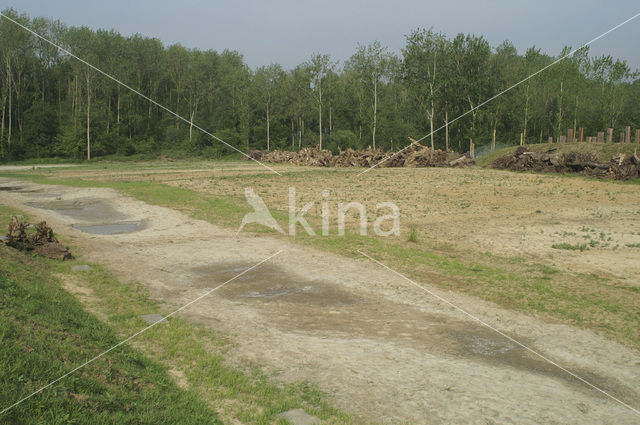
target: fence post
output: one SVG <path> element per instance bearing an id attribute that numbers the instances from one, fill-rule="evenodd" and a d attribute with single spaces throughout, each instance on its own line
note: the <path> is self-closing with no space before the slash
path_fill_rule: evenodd
<path id="1" fill-rule="evenodd" d="M 549 144 L 552 144 L 553 142 L 553 136 L 549 136 L 548 141 Z"/>
<path id="2" fill-rule="evenodd" d="M 636 133 L 635 138 L 636 144 L 640 144 L 640 129 L 636 129 Z"/>
<path id="3" fill-rule="evenodd" d="M 613 128 L 608 128 L 607 131 L 607 138 L 606 142 L 609 143 L 613 143 Z"/>
<path id="4" fill-rule="evenodd" d="M 568 143 L 572 143 L 574 140 L 574 130 L 572 129 L 568 129 L 567 134 L 567 139 Z"/>
<path id="5" fill-rule="evenodd" d="M 474 146 L 473 139 L 470 139 L 470 155 L 472 159 L 475 159 L 475 151 Z"/>
<path id="6" fill-rule="evenodd" d="M 631 128 L 630 126 L 626 126 L 625 131 L 625 143 L 631 143 Z"/>
<path id="7" fill-rule="evenodd" d="M 584 129 L 585 128 L 581 127 L 579 129 L 579 141 L 581 144 L 584 140 Z"/>

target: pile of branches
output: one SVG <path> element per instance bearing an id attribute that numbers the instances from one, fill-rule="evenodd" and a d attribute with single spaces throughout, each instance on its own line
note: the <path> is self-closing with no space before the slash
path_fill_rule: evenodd
<path id="1" fill-rule="evenodd" d="M 563 153 L 556 153 L 552 150 L 544 152 L 534 152 L 522 147 L 518 147 L 513 155 L 506 155 L 498 158 L 493 162 L 492 167 L 498 169 L 507 169 L 515 171 L 527 171 L 569 173 L 577 173 L 595 177 L 610 178 L 618 180 L 625 180 L 640 176 L 640 159 L 637 155 L 627 156 L 622 153 L 616 155 L 607 163 L 598 162 L 596 155 L 592 153 L 583 153 L 574 151 Z"/>
<path id="2" fill-rule="evenodd" d="M 53 230 L 43 221 L 35 225 L 35 233 L 30 234 L 27 230 L 31 225 L 25 222 L 21 222 L 16 216 L 12 216 L 10 222 L 7 237 L 4 244 L 14 248 L 25 251 L 33 251 L 40 255 L 53 259 L 64 260 L 73 258 L 68 249 L 58 242 L 54 235 Z"/>
<path id="3" fill-rule="evenodd" d="M 297 152 L 283 151 L 249 151 L 248 156 L 253 159 L 263 162 L 278 163 L 288 163 L 298 165 L 329 167 L 371 167 L 379 163 L 379 167 L 466 167 L 474 164 L 473 160 L 468 156 L 440 150 L 432 150 L 416 142 L 400 153 L 395 154 L 369 148 L 362 150 L 347 149 L 339 152 L 336 156 L 327 150 L 322 150 L 315 148 L 304 148 Z"/>

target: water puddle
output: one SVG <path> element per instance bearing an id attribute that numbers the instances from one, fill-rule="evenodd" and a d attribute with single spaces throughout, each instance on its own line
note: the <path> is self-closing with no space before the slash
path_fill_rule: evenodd
<path id="1" fill-rule="evenodd" d="M 309 281 L 285 272 L 279 267 L 267 263 L 236 278 L 219 291 L 225 297 L 236 300 L 257 299 L 264 301 L 277 301 L 300 304 L 311 304 L 321 306 L 344 306 L 363 303 L 365 300 L 350 293 L 334 285 L 319 281 Z M 197 287 L 214 287 L 230 279 L 247 270 L 250 266 L 235 264 L 220 265 L 200 267 L 190 270 L 196 279 L 192 279 Z"/>
<path id="2" fill-rule="evenodd" d="M 93 225 L 75 225 L 74 228 L 81 231 L 88 233 L 102 235 L 114 235 L 118 234 L 131 233 L 142 229 L 142 222 L 130 222 L 128 223 L 116 223 Z"/>
<path id="3" fill-rule="evenodd" d="M 94 222 L 101 223 L 126 220 L 128 216 L 117 211 L 108 203 L 102 200 L 86 199 L 79 199 L 77 200 L 42 202 L 32 202 L 26 203 L 26 205 L 37 208 L 49 210 L 76 220 L 88 222 Z"/>
<path id="4" fill-rule="evenodd" d="M 480 324 L 444 315 L 425 312 L 411 306 L 381 299 L 367 299 L 354 294 L 334 283 L 308 279 L 288 272 L 279 266 L 265 264 L 234 279 L 216 293 L 221 297 L 246 304 L 264 314 L 270 322 L 281 329 L 342 336 L 346 338 L 376 338 L 417 347 L 430 352 L 457 357 L 463 357 L 540 374 L 580 385 L 576 379 L 506 338 Z M 189 269 L 192 285 L 201 288 L 213 288 L 247 270 L 252 264 L 227 263 Z M 580 374 L 610 389 L 617 388 L 617 384 L 583 369 Z M 520 335 L 511 336 L 527 346 L 533 342 Z"/>

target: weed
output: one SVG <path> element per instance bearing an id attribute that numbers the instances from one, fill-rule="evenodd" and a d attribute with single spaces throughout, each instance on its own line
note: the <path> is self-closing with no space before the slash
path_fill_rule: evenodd
<path id="1" fill-rule="evenodd" d="M 560 243 L 558 244 L 553 244 L 551 247 L 555 249 L 566 250 L 582 251 L 581 252 L 588 250 L 589 248 L 590 247 L 585 244 L 574 244 L 564 243 Z"/>

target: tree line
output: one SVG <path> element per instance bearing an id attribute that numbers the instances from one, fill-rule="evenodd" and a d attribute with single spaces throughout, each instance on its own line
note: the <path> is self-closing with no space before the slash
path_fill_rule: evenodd
<path id="1" fill-rule="evenodd" d="M 125 37 L 116 32 L 69 26 L 48 18 L 32 18 L 8 8 L 2 13 L 178 114 L 180 119 L 4 18 L 0 19 L 0 160 L 45 157 L 83 158 L 107 155 L 157 154 L 218 157 L 234 151 L 194 128 L 196 124 L 239 149 L 297 149 L 312 146 L 333 150 L 370 147 L 393 151 L 409 144 L 408 138 L 432 134 L 424 140 L 433 147 L 464 152 L 472 138 L 477 146 L 487 145 L 496 133 L 500 144 L 519 144 L 521 135 L 529 144 L 566 134 L 568 128 L 584 127 L 587 135 L 610 127 L 621 131 L 624 126 L 640 127 L 640 80 L 625 62 L 606 55 L 591 58 L 586 47 L 480 108 L 474 109 L 496 94 L 571 52 L 567 46 L 557 58 L 532 47 L 521 55 L 508 40 L 494 48 L 481 36 L 460 34 L 452 38 L 433 30 L 417 29 L 409 34 L 399 56 L 377 42 L 361 46 L 341 65 L 326 54 L 313 54 L 309 60 L 288 71 L 276 63 L 251 70 L 238 52 L 189 49 L 177 44 L 166 47 L 157 39 L 136 35 Z"/>

